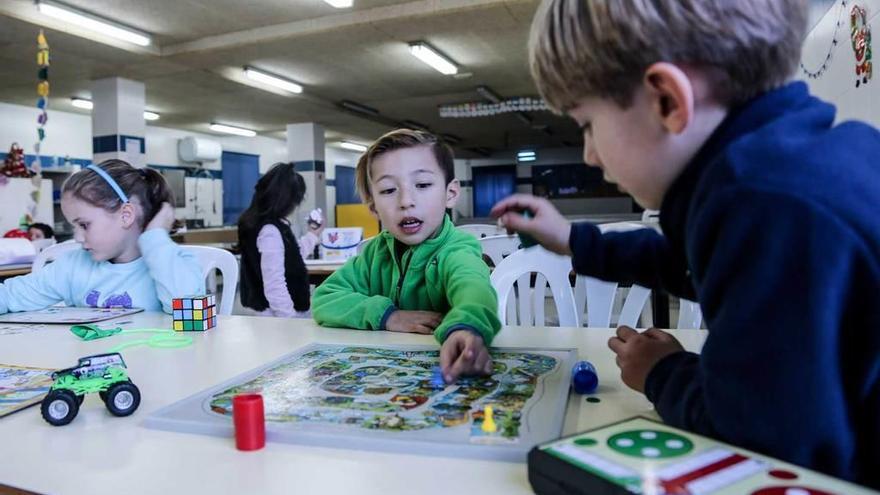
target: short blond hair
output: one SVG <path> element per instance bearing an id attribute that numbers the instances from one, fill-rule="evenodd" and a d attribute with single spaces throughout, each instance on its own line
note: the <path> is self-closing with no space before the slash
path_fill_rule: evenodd
<path id="1" fill-rule="evenodd" d="M 387 133 L 376 140 L 370 146 L 359 159 L 356 168 L 356 186 L 358 194 L 366 204 L 370 205 L 374 202 L 370 192 L 371 166 L 374 160 L 383 154 L 399 149 L 421 146 L 429 146 L 432 151 L 443 174 L 447 186 L 454 178 L 454 157 L 452 149 L 438 137 L 428 132 L 408 129 L 398 129 Z"/>
<path id="2" fill-rule="evenodd" d="M 797 69 L 808 16 L 807 0 L 543 0 L 532 23 L 529 45 L 531 71 L 540 93 L 549 106 L 559 113 L 570 110 L 584 97 L 608 98 L 626 108 L 650 64 L 663 61 L 709 69 L 713 84 L 713 96 L 719 103 L 734 106 L 785 83 Z"/>

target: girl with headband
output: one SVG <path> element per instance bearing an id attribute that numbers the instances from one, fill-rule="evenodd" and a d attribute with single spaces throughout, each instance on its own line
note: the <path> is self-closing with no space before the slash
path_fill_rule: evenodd
<path id="1" fill-rule="evenodd" d="M 171 313 L 171 298 L 205 293 L 205 285 L 197 257 L 171 240 L 169 234 L 174 219 L 170 189 L 162 176 L 152 169 L 138 169 L 121 160 L 108 160 L 96 165 L 91 165 L 68 178 L 62 186 L 61 206 L 64 216 L 74 227 L 74 238 L 82 248 L 67 252 L 38 272 L 9 279 L 0 285 L 0 313 L 43 309 L 59 302 L 78 307 L 133 307 Z"/>

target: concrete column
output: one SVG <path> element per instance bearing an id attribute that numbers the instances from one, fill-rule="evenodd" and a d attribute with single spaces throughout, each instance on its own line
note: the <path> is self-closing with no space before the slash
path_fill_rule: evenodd
<path id="1" fill-rule="evenodd" d="M 108 78 L 93 81 L 91 86 L 93 106 L 92 114 L 93 158 L 95 163 L 110 159 L 122 159 L 139 168 L 146 166 L 145 147 L 145 130 L 146 126 L 143 116 L 145 105 L 145 85 L 140 82 L 119 78 Z"/>
<path id="2" fill-rule="evenodd" d="M 288 153 L 288 160 L 295 163 L 297 171 L 304 177 L 306 185 L 306 196 L 299 209 L 300 212 L 306 213 L 319 206 L 327 217 L 325 162 L 325 140 L 323 127 L 314 123 L 301 123 L 299 124 L 288 124 L 286 129 Z"/>

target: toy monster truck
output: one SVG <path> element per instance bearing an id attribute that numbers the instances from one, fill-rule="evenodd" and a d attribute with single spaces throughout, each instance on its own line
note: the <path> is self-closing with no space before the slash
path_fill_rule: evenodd
<path id="1" fill-rule="evenodd" d="M 80 358 L 77 366 L 53 373 L 54 384 L 41 404 L 41 412 L 44 419 L 55 427 L 69 424 L 76 416 L 86 394 L 97 392 L 110 412 L 116 416 L 128 416 L 136 410 L 140 402 L 140 390 L 130 381 L 122 356 L 118 353 L 107 353 Z"/>

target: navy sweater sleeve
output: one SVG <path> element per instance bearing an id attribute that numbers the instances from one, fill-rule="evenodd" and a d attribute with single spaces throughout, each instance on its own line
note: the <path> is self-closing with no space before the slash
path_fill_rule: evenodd
<path id="1" fill-rule="evenodd" d="M 781 193 L 730 188 L 716 192 L 689 220 L 688 251 L 694 254 L 694 275 L 709 333 L 700 356 L 682 352 L 666 357 L 652 369 L 646 382 L 646 394 L 667 423 L 795 462 L 837 474 L 850 472 L 855 454 L 858 421 L 844 405 L 867 401 L 848 379 L 868 371 L 855 369 L 841 357 L 858 352 L 860 333 L 868 330 L 872 322 L 852 322 L 852 328 L 841 333 L 840 324 L 862 290 L 878 290 L 875 271 L 858 236 L 821 207 Z"/>
<path id="2" fill-rule="evenodd" d="M 652 229 L 642 229 L 624 232 L 611 232 L 602 234 L 596 225 L 584 222 L 572 225 L 569 241 L 570 248 L 573 254 L 573 267 L 577 273 L 605 280 L 626 284 L 637 284 L 650 289 L 662 289 L 675 295 L 689 299 L 695 298 L 684 260 L 675 257 L 666 237 Z"/>

